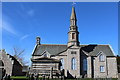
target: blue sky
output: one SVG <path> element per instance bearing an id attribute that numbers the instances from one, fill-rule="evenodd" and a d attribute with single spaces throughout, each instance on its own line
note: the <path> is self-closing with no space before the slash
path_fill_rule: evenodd
<path id="1" fill-rule="evenodd" d="M 2 30 L 2 48 L 6 49 L 6 51 L 10 54 L 14 53 L 13 52 L 13 47 L 17 47 L 21 49 L 25 49 L 25 51 L 24 56 L 27 61 L 30 61 L 33 49 L 36 43 L 36 36 L 40 36 L 41 38 L 41 44 L 67 44 L 68 38 L 67 32 L 69 31 L 70 19 L 72 4 L 71 2 L 57 2 L 59 3 L 53 2 L 45 2 L 47 3 L 41 2 L 13 2 L 15 3 L 11 2 L 9 3 L 3 3 L 2 6 L 2 23 L 3 21 Z M 115 54 L 118 54 L 118 3 L 112 2 L 104 2 L 106 3 L 100 2 L 84 2 L 78 2 L 75 4 L 75 8 L 77 17 L 77 24 L 79 32 L 80 32 L 79 37 L 80 44 L 110 44 L 114 50 Z"/>

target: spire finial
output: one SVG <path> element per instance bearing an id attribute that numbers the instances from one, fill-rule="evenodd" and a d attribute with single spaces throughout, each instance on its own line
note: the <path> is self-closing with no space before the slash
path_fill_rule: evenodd
<path id="1" fill-rule="evenodd" d="M 73 20 L 76 20 L 76 15 L 74 5 L 72 8 L 71 18 L 69 19 Z"/>
<path id="2" fill-rule="evenodd" d="M 72 6 L 74 6 L 76 4 L 73 0 Z"/>

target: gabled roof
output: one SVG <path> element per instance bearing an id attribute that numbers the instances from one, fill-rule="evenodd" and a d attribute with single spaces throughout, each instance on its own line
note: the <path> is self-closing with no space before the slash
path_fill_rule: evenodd
<path id="1" fill-rule="evenodd" d="M 81 45 L 81 49 L 88 53 L 88 55 L 92 56 L 96 56 L 101 50 L 106 56 L 114 56 L 114 54 L 112 50 L 111 49 L 110 45 Z"/>
<path id="2" fill-rule="evenodd" d="M 55 44 L 42 44 L 40 45 L 36 45 L 35 52 L 34 50 L 33 55 L 42 55 L 43 52 L 46 51 L 49 53 L 51 54 L 49 55 L 55 55 L 64 51 L 67 49 L 67 45 L 63 45 Z"/>
<path id="3" fill-rule="evenodd" d="M 16 64 L 22 66 L 23 66 L 22 62 L 20 60 L 9 54 L 6 54 L 10 56 L 10 59 L 11 57 L 13 61 L 14 59 L 14 64 Z"/>
<path id="4" fill-rule="evenodd" d="M 65 51 L 68 49 L 67 45 L 53 44 L 43 44 L 39 45 L 36 45 L 36 47 L 33 53 L 33 56 L 39 55 L 43 55 L 42 54 L 45 50 L 51 54 L 49 55 L 56 55 Z M 93 44 L 89 45 L 80 45 L 81 48 L 80 49 L 84 52 L 85 52 L 90 56 L 95 56 L 101 51 L 107 56 L 114 56 L 114 54 L 112 50 L 111 49 L 110 45 L 96 45 Z"/>

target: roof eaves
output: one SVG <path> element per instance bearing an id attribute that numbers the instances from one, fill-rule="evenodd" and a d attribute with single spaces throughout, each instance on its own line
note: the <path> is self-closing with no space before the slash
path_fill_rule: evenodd
<path id="1" fill-rule="evenodd" d="M 33 51 L 32 52 L 32 56 L 34 56 L 34 54 L 38 45 L 35 45 Z"/>
<path id="2" fill-rule="evenodd" d="M 40 44 L 43 45 L 52 46 L 57 45 L 60 46 L 58 45 L 62 46 L 61 45 L 65 46 L 67 44 Z"/>
<path id="3" fill-rule="evenodd" d="M 110 44 L 108 46 L 112 52 L 115 57 L 115 53 Z"/>

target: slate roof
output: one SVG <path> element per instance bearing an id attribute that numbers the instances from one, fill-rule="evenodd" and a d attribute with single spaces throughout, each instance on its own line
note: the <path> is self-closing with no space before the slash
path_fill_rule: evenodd
<path id="1" fill-rule="evenodd" d="M 45 50 L 52 55 L 54 55 L 64 51 L 67 49 L 67 45 L 59 45 L 45 44 L 40 44 L 42 45 L 37 45 L 33 54 L 34 55 L 41 55 Z"/>
<path id="2" fill-rule="evenodd" d="M 61 45 L 57 44 L 59 45 L 55 44 L 56 45 L 52 44 L 40 44 L 42 45 L 37 45 L 33 53 L 33 56 L 40 55 L 42 55 L 43 52 L 46 51 L 50 53 L 51 55 L 55 55 L 67 50 L 68 49 L 67 45 Z M 96 45 L 93 44 L 89 45 L 80 45 L 81 49 L 82 50 L 87 53 L 87 54 L 91 56 L 95 56 L 101 51 L 107 56 L 114 56 L 114 54 L 109 45 Z"/>
<path id="3" fill-rule="evenodd" d="M 95 56 L 101 51 L 107 56 L 114 56 L 114 54 L 110 47 L 110 45 L 81 45 L 81 49 L 88 53 L 88 55 Z"/>
<path id="4" fill-rule="evenodd" d="M 13 61 L 14 59 L 14 64 L 18 65 L 23 66 L 22 62 L 18 60 L 18 59 L 13 56 L 9 54 L 6 54 L 10 56 L 10 59 L 11 57 Z"/>

